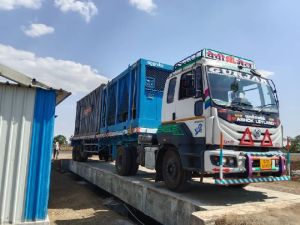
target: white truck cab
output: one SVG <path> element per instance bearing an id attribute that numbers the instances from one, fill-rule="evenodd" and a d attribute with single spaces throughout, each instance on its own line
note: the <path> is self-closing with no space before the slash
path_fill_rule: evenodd
<path id="1" fill-rule="evenodd" d="M 243 58 L 208 49 L 204 49 L 175 64 L 174 72 L 167 79 L 164 90 L 162 112 L 162 125 L 158 128 L 157 137 L 160 149 L 156 155 L 157 180 L 164 180 L 170 189 L 179 190 L 183 188 L 185 181 L 196 174 L 203 176 L 213 176 L 216 180 L 216 184 L 237 184 L 241 185 L 252 182 L 283 180 L 290 179 L 286 175 L 286 160 L 284 155 L 281 151 L 282 145 L 282 127 L 279 117 L 279 104 L 274 83 L 256 71 L 254 62 Z"/>

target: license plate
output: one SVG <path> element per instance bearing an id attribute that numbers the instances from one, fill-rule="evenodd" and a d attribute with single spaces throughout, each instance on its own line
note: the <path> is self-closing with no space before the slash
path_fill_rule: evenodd
<path id="1" fill-rule="evenodd" d="M 260 166 L 261 170 L 268 170 L 272 169 L 272 160 L 270 159 L 260 159 Z"/>

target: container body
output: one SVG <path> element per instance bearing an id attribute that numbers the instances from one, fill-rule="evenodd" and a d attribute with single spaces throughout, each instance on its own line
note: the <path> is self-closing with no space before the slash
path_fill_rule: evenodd
<path id="1" fill-rule="evenodd" d="M 117 134 L 121 135 L 136 128 L 149 129 L 157 129 L 161 120 L 161 112 L 163 91 L 166 79 L 173 70 L 172 66 L 144 59 L 140 59 L 121 73 L 107 84 L 103 84 L 76 103 L 77 105 L 74 136 L 77 141 L 73 142 L 75 146 L 79 139 L 93 138 L 97 135 L 108 136 Z"/>

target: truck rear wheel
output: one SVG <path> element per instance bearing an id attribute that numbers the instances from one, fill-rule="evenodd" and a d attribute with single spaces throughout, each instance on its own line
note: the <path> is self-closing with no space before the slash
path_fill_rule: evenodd
<path id="1" fill-rule="evenodd" d="M 122 176 L 126 176 L 130 175 L 132 159 L 131 153 L 129 149 L 122 146 L 120 146 L 117 150 L 116 162 L 115 164 L 117 173 Z"/>
<path id="2" fill-rule="evenodd" d="M 77 148 L 79 148 L 79 150 L 77 154 L 78 158 L 77 156 L 78 160 L 76 161 L 82 162 L 86 162 L 88 158 L 88 155 L 85 151 L 84 153 L 84 148 L 85 147 L 81 146 Z"/>
<path id="3" fill-rule="evenodd" d="M 131 165 L 130 174 L 128 175 L 132 175 L 132 176 L 137 174 L 139 166 L 139 164 L 137 162 L 138 153 L 137 152 L 137 148 L 132 146 L 127 148 L 129 149 L 129 150 L 131 154 L 131 162 L 132 160 Z"/>
<path id="4" fill-rule="evenodd" d="M 73 147 L 72 154 L 72 159 L 73 161 L 77 161 L 77 156 L 78 154 L 77 147 Z"/>
<path id="5" fill-rule="evenodd" d="M 180 192 L 186 191 L 188 188 L 188 175 L 189 173 L 187 171 L 183 170 L 180 158 L 178 154 L 177 152 L 176 154 L 176 149 L 169 149 L 165 154 L 163 160 L 162 170 L 163 178 L 165 183 L 168 188 L 169 189 L 173 191 Z"/>

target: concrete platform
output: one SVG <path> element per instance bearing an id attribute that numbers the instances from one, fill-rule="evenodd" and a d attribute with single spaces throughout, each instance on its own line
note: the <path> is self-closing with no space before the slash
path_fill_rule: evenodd
<path id="1" fill-rule="evenodd" d="M 213 184 L 211 179 L 207 179 L 205 184 L 194 182 L 189 192 L 181 194 L 172 192 L 166 189 L 162 182 L 154 183 L 154 172 L 141 167 L 137 175 L 132 177 L 122 177 L 116 174 L 113 163 L 107 163 L 99 161 L 91 161 L 84 163 L 80 163 L 69 160 L 64 162 L 70 171 L 82 177 L 93 184 L 108 192 L 161 223 L 166 225 L 185 224 L 214 224 L 215 220 L 224 215 L 233 214 L 245 214 L 262 212 L 266 209 L 274 209 L 287 207 L 300 202 L 300 195 L 297 195 L 248 186 L 243 189 L 228 187 L 217 186 Z"/>

